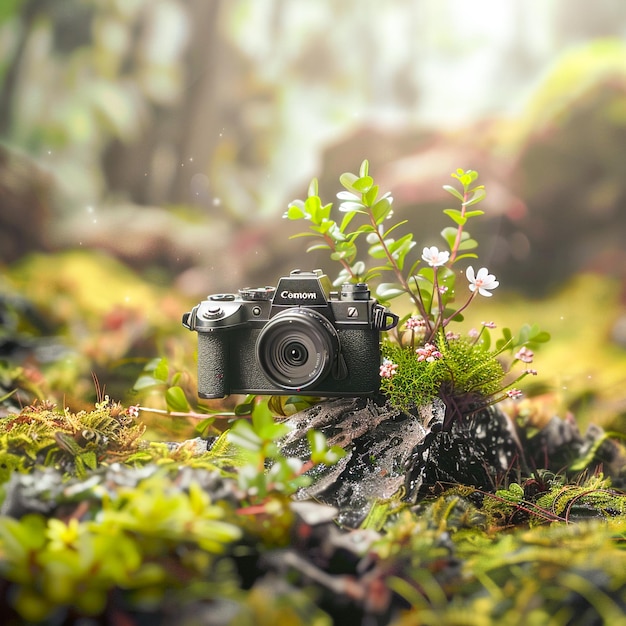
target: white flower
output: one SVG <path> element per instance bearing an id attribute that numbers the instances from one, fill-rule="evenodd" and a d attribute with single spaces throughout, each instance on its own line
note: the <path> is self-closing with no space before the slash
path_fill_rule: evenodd
<path id="1" fill-rule="evenodd" d="M 476 275 L 472 266 L 469 266 L 466 271 L 466 276 L 470 284 L 469 289 L 474 293 L 477 289 L 479 294 L 488 297 L 492 296 L 489 290 L 493 290 L 499 286 L 499 282 L 494 275 L 488 273 L 488 269 L 484 267 L 480 268 Z"/>
<path id="2" fill-rule="evenodd" d="M 435 245 L 430 247 L 424 247 L 422 257 L 423 260 L 427 262 L 430 266 L 435 267 L 443 266 L 449 259 L 450 254 L 445 251 L 440 251 Z"/>

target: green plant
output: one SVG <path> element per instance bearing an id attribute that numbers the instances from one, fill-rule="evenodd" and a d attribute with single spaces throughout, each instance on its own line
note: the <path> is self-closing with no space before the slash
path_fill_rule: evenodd
<path id="1" fill-rule="evenodd" d="M 93 410 L 74 413 L 67 409 L 61 412 L 48 402 L 24 408 L 20 413 L 0 419 L 0 482 L 7 480 L 12 471 L 26 471 L 39 466 L 55 467 L 71 475 L 85 476 L 88 470 L 94 469 L 103 462 L 122 459 L 136 451 L 146 426 L 135 421 L 132 412 L 105 396 L 103 400 L 95 405 Z"/>
<path id="2" fill-rule="evenodd" d="M 279 442 L 289 431 L 289 427 L 283 423 L 276 422 L 267 399 L 241 405 L 250 407 L 251 419 L 238 419 L 227 434 L 229 441 L 247 453 L 246 463 L 240 470 L 238 476 L 240 486 L 255 502 L 262 502 L 272 491 L 291 496 L 298 488 L 310 485 L 310 478 L 305 473 L 319 464 L 332 465 L 346 454 L 344 450 L 337 446 L 328 447 L 324 434 L 314 430 L 307 431 L 309 450 L 308 460 L 294 457 L 286 457 L 280 452 Z"/>
<path id="3" fill-rule="evenodd" d="M 0 516 L 0 576 L 13 584 L 9 604 L 27 622 L 38 622 L 52 618 L 64 607 L 70 607 L 80 616 L 96 616 L 102 614 L 114 591 L 126 594 L 128 606 L 141 610 L 166 604 L 178 595 L 180 601 L 197 598 L 208 599 L 232 594 L 237 585 L 234 573 L 223 557 L 231 544 L 241 538 L 242 530 L 228 519 L 229 509 L 224 503 L 214 504 L 206 491 L 193 481 L 185 492 L 162 471 L 154 474 L 132 487 L 121 488 L 105 497 L 93 518 L 78 519 L 90 509 L 78 507 L 69 519 L 49 518 L 33 513 L 18 519 Z"/>
<path id="4" fill-rule="evenodd" d="M 489 330 L 496 327 L 493 323 L 484 323 L 480 331 L 471 329 L 465 338 L 448 329 L 452 322 L 463 322 L 463 313 L 477 296 L 490 297 L 500 283 L 486 267 L 467 266 L 464 272 L 470 292 L 456 304 L 458 293 L 456 264 L 463 260 L 477 258 L 475 251 L 478 245 L 466 228 L 469 221 L 485 213 L 475 207 L 485 196 L 484 186 L 475 184 L 479 175 L 473 170 L 458 170 L 452 174 L 458 186 L 445 185 L 444 189 L 460 203 L 460 208 L 446 208 L 443 213 L 455 224 L 440 231 L 448 250 L 439 250 L 437 246 L 424 247 L 421 257 L 410 263 L 410 254 L 416 243 L 411 232 L 398 237 L 399 229 L 407 224 L 407 220 L 386 225 L 393 214 L 391 193 L 382 193 L 370 175 L 368 161 L 363 161 L 358 174 L 346 173 L 339 178 L 344 190 L 338 193 L 340 212 L 344 214 L 340 223 L 332 219 L 332 203 L 323 203 L 318 194 L 318 185 L 315 179 L 310 183 L 307 200 L 296 200 L 290 203 L 284 217 L 291 220 L 306 220 L 309 224 L 308 230 L 293 236 L 315 238 L 308 251 L 328 249 L 331 258 L 342 265 L 334 285 L 346 282 L 375 282 L 375 295 L 384 305 L 401 296 L 408 297 L 414 312 L 402 319 L 393 341 L 388 340 L 383 349 L 384 360 L 381 366 L 382 389 L 398 405 L 422 404 L 436 395 L 447 396 L 470 395 L 484 404 L 496 402 L 506 397 L 517 398 L 522 394 L 514 385 L 526 376 L 537 372 L 527 368 L 511 380 L 509 374 L 512 364 L 532 362 L 535 347 L 549 339 L 549 335 L 534 325 L 525 325 L 516 336 L 506 327 L 492 350 Z M 359 245 L 365 238 L 367 254 L 373 265 L 368 265 L 359 255 Z M 513 356 L 507 366 L 501 359 L 507 352 Z"/>

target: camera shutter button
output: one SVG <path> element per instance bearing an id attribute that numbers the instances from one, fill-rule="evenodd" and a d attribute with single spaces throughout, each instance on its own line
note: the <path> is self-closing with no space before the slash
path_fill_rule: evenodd
<path id="1" fill-rule="evenodd" d="M 219 306 L 210 306 L 204 311 L 202 316 L 206 319 L 217 319 L 223 315 L 223 309 Z"/>

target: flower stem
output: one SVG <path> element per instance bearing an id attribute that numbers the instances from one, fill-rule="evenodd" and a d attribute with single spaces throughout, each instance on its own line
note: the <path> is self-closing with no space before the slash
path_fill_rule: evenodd
<path id="1" fill-rule="evenodd" d="M 356 279 L 356 276 L 352 270 L 351 266 L 344 259 L 340 258 L 339 261 L 348 273 L 352 279 Z M 323 233 L 323 237 L 333 252 L 336 252 L 336 248 L 334 240 L 327 233 Z"/>
<path id="2" fill-rule="evenodd" d="M 385 254 L 392 269 L 404 291 L 408 294 L 426 323 L 429 331 L 432 331 L 431 323 L 419 291 L 419 287 L 416 280 L 417 295 L 413 292 L 403 274 L 389 250 L 383 237 L 378 228 L 370 206 L 365 204 L 370 221 Z"/>
<path id="3" fill-rule="evenodd" d="M 473 291 L 470 296 L 466 303 L 453 313 L 447 318 L 442 322 L 441 326 L 445 328 L 451 320 L 467 308 L 477 294 L 477 291 Z"/>

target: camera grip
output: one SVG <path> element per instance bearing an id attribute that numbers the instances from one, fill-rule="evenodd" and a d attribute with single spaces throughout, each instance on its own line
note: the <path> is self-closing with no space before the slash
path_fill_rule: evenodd
<path id="1" fill-rule="evenodd" d="M 228 360 L 229 346 L 225 332 L 211 332 L 207 333 L 198 333 L 198 396 L 208 399 L 215 398 L 222 398 L 230 393 L 230 382 L 228 378 Z"/>

